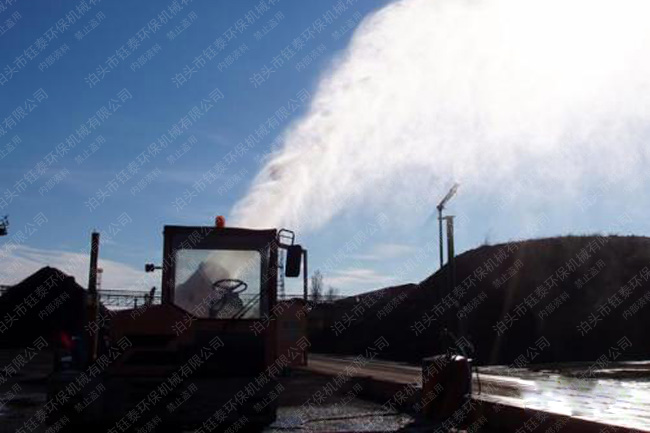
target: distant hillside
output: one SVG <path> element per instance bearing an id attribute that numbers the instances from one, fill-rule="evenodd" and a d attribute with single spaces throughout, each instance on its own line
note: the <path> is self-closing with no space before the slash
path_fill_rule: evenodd
<path id="1" fill-rule="evenodd" d="M 358 354 L 380 336 L 385 336 L 391 346 L 382 354 L 387 358 L 415 362 L 441 350 L 440 331 L 445 326 L 457 334 L 459 310 L 466 316 L 466 335 L 475 347 L 475 358 L 482 364 L 497 364 L 584 361 L 596 360 L 604 355 L 610 359 L 649 359 L 650 353 L 650 280 L 650 237 L 624 237 L 570 236 L 479 247 L 458 256 L 456 260 L 456 290 L 449 293 L 446 267 L 420 283 L 384 289 L 339 301 L 329 307 L 319 307 L 313 313 L 314 318 L 320 318 L 320 325 L 313 325 L 311 335 L 316 351 Z M 619 346 L 620 356 L 611 348 Z"/>

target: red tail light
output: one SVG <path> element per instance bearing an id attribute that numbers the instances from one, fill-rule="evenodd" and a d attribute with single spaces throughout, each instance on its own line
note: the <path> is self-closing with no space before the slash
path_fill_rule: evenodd
<path id="1" fill-rule="evenodd" d="M 70 335 L 65 332 L 62 331 L 60 334 L 60 341 L 61 345 L 64 349 L 68 351 L 72 351 L 74 344 L 74 343 Z"/>

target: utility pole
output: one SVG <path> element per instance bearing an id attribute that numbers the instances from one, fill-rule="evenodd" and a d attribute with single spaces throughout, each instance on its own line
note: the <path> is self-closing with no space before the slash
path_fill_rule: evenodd
<path id="1" fill-rule="evenodd" d="M 449 293 L 451 293 L 455 286 L 455 262 L 454 239 L 454 228 L 453 215 L 449 215 L 442 218 L 446 220 L 447 238 L 448 271 Z"/>
<path id="2" fill-rule="evenodd" d="M 93 232 L 91 236 L 90 266 L 89 273 L 88 289 L 89 295 L 89 306 L 88 323 L 92 324 L 96 322 L 99 314 L 99 304 L 97 287 L 98 271 L 98 256 L 100 241 L 100 234 L 97 232 Z M 90 356 L 90 360 L 93 361 L 96 359 L 98 348 L 98 337 L 99 331 L 98 331 L 91 335 Z"/>
<path id="3" fill-rule="evenodd" d="M 303 299 L 306 303 L 308 300 L 308 253 L 307 249 L 303 249 Z"/>
<path id="4" fill-rule="evenodd" d="M 440 202 L 437 206 L 438 213 L 439 229 L 439 243 L 440 265 L 440 270 L 443 265 L 443 232 L 442 223 L 443 219 L 442 212 L 444 208 L 447 203 L 456 193 L 459 187 L 458 182 L 453 185 L 445 196 Z M 453 222 L 452 227 L 453 229 Z"/>
<path id="5" fill-rule="evenodd" d="M 454 215 L 449 215 L 442 218 L 446 220 L 447 236 L 447 245 L 448 261 L 447 265 L 448 273 L 447 271 L 448 285 L 448 293 L 453 293 L 456 283 L 455 258 L 454 235 Z M 462 316 L 458 316 L 456 334 L 461 336 L 465 336 L 466 326 L 466 321 Z M 460 303 L 456 302 L 456 306 L 460 309 Z"/>
<path id="6" fill-rule="evenodd" d="M 93 232 L 91 236 L 90 266 L 89 273 L 88 290 L 90 294 L 97 294 L 97 288 L 98 266 L 98 255 L 100 235 L 98 232 Z"/>
<path id="7" fill-rule="evenodd" d="M 438 211 L 439 231 L 439 253 L 440 269 L 442 269 L 443 263 L 443 230 L 442 223 L 443 219 L 442 214 L 442 207 L 439 203 L 438 207 Z"/>

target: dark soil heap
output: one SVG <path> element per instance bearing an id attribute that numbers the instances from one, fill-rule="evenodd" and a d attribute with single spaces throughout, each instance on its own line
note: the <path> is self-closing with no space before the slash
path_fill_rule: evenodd
<path id="1" fill-rule="evenodd" d="M 0 298 L 0 320 L 4 326 L 0 325 L 0 344 L 4 347 L 18 347 L 30 344 L 39 337 L 50 339 L 62 331 L 69 333 L 77 333 L 83 329 L 83 319 L 86 292 L 73 278 L 54 268 L 44 267 L 19 283 L 9 288 Z"/>
<path id="2" fill-rule="evenodd" d="M 650 359 L 650 237 L 570 236 L 479 247 L 456 257 L 456 289 L 450 291 L 445 267 L 420 283 L 384 289 L 345 299 L 328 306 L 318 306 L 312 313 L 311 337 L 314 351 L 358 355 L 376 339 L 383 335 L 391 345 L 379 355 L 385 358 L 418 363 L 423 357 L 438 353 L 444 348 L 440 335 L 444 327 L 459 335 L 459 315 L 465 317 L 465 336 L 475 347 L 474 357 L 480 364 L 507 364 L 524 365 L 549 362 Z"/>

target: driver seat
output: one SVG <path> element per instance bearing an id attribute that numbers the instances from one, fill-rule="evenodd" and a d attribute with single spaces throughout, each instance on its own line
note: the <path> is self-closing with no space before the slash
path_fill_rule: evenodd
<path id="1" fill-rule="evenodd" d="M 241 312 L 244 307 L 244 304 L 238 293 L 218 288 L 214 289 L 219 292 L 216 297 L 217 298 L 210 301 L 209 316 L 210 318 L 223 319 L 232 319 L 237 312 Z"/>

